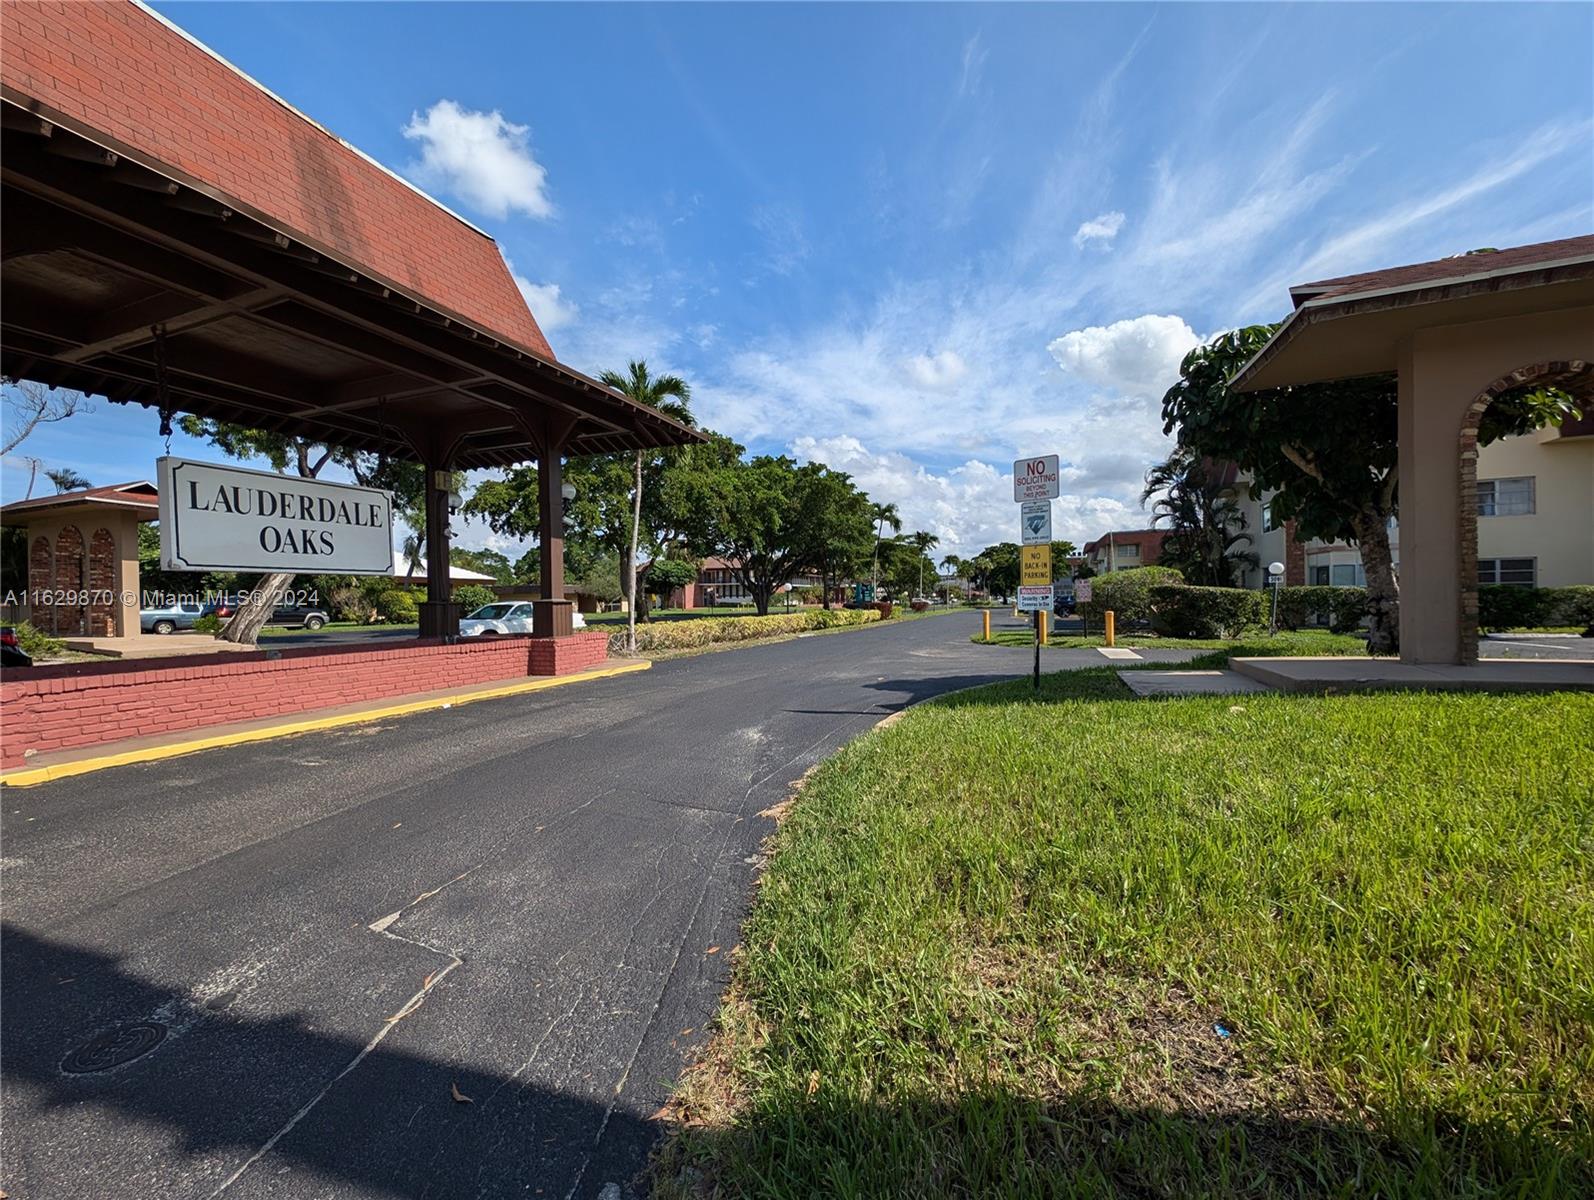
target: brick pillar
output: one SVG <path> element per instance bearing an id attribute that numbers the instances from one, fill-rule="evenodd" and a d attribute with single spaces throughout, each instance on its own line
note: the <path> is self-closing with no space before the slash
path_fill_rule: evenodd
<path id="1" fill-rule="evenodd" d="M 1296 523 L 1293 519 L 1285 522 L 1284 586 L 1306 586 L 1306 564 L 1305 545 L 1296 537 Z"/>

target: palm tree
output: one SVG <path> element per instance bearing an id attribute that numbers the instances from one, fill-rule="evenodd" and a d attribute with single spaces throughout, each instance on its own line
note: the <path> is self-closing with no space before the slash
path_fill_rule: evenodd
<path id="1" fill-rule="evenodd" d="M 676 374 L 651 378 L 645 361 L 633 360 L 629 365 L 629 377 L 607 370 L 599 376 L 601 382 L 635 402 L 652 408 L 687 425 L 696 424 L 689 408 L 690 385 Z M 640 529 L 643 486 L 644 451 L 635 452 L 634 477 L 633 520 L 629 554 L 625 566 L 624 582 L 628 605 L 627 647 L 633 653 L 636 649 L 635 627 L 637 604 L 637 560 Z"/>
<path id="2" fill-rule="evenodd" d="M 1142 503 L 1158 496 L 1152 510 L 1154 524 L 1165 520 L 1171 528 L 1158 561 L 1183 569 L 1188 582 L 1221 587 L 1233 586 L 1237 569 L 1257 564 L 1257 554 L 1244 548 L 1253 542 L 1231 484 L 1226 483 L 1210 461 L 1185 447 L 1177 447 L 1170 456 L 1147 473 Z"/>
<path id="3" fill-rule="evenodd" d="M 45 475 L 56 488 L 57 494 L 86 489 L 92 486 L 91 481 L 70 467 L 63 467 L 46 470 Z"/>
<path id="4" fill-rule="evenodd" d="M 872 503 L 871 508 L 872 518 L 878 528 L 873 560 L 872 577 L 872 587 L 878 595 L 879 561 L 879 552 L 885 526 L 889 525 L 895 533 L 900 532 L 902 525 L 897 505 L 893 503 Z"/>
<path id="5" fill-rule="evenodd" d="M 909 541 L 917 550 L 919 576 L 917 596 L 923 597 L 923 565 L 929 550 L 938 545 L 939 540 L 937 536 L 925 531 L 916 531 L 909 537 Z"/>

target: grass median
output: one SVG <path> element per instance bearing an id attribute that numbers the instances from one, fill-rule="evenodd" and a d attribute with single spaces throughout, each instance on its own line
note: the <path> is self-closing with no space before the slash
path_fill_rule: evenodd
<path id="1" fill-rule="evenodd" d="M 1594 697 L 1579 695 L 1259 696 L 1132 700 L 1110 668 L 1047 675 L 1038 701 L 1025 682 L 979 689 L 927 705 L 849 747 L 815 773 L 779 830 L 713 1045 L 680 1087 L 654 1183 L 661 1196 L 1565 1196 L 1594 1190 L 1594 875 Z"/>
<path id="2" fill-rule="evenodd" d="M 1180 649 L 1222 651 L 1241 656 L 1361 655 L 1366 653 L 1366 641 L 1361 635 L 1337 634 L 1324 630 L 1298 630 L 1269 635 L 1264 631 L 1244 634 L 1234 638 L 1207 639 L 1167 637 L 1148 634 L 1126 634 L 1115 637 L 1115 645 L 1133 649 Z M 1034 634 L 1031 628 L 994 628 L 989 639 L 977 632 L 969 639 L 977 644 L 1034 647 Z M 1048 635 L 1047 647 L 1055 649 L 1080 649 L 1100 647 L 1106 643 L 1101 635 Z"/>

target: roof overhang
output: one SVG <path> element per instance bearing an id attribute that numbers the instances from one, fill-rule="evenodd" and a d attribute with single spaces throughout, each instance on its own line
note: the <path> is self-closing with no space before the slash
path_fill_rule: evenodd
<path id="1" fill-rule="evenodd" d="M 1326 296 L 1302 302 L 1261 350 L 1230 381 L 1230 388 L 1240 392 L 1396 372 L 1400 345 L 1422 329 L 1526 315 L 1594 303 L 1594 254 L 1557 261 L 1462 274 L 1450 278 L 1375 290 Z"/>
<path id="2" fill-rule="evenodd" d="M 550 445 L 569 455 L 608 453 L 695 442 L 702 434 L 426 299 L 425 280 L 387 280 L 323 246 L 312 244 L 203 183 L 7 88 L 1 93 L 0 208 L 0 372 L 153 408 L 161 405 L 162 360 L 168 405 L 175 410 L 361 450 L 464 468 L 504 466 L 542 456 Z"/>

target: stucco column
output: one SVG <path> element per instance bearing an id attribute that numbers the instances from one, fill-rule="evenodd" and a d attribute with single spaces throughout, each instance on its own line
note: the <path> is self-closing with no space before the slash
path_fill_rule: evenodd
<path id="1" fill-rule="evenodd" d="M 1398 351 L 1400 523 L 1400 650 L 1403 663 L 1459 663 L 1461 659 L 1460 618 L 1459 408 L 1455 396 L 1447 394 L 1445 381 L 1432 370 L 1417 339 L 1407 338 Z"/>

